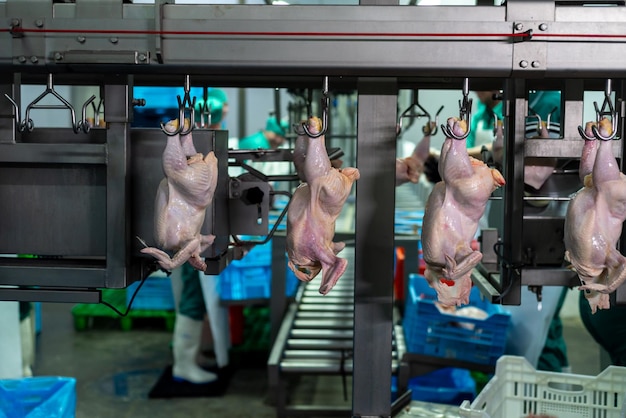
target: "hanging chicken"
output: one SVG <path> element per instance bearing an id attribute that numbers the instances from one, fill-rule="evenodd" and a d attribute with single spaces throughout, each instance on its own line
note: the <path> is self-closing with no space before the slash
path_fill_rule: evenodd
<path id="1" fill-rule="evenodd" d="M 486 164 L 467 155 L 466 140 L 447 137 L 443 143 L 440 156 L 439 171 L 443 180 L 435 185 L 427 201 L 424 214 L 422 234 L 421 238 L 424 258 L 427 266 L 425 276 L 430 286 L 436 290 L 439 302 L 449 306 L 467 304 L 471 287 L 471 270 L 482 260 L 482 253 L 470 246 L 478 227 L 478 222 L 484 212 L 491 193 L 497 188 L 505 184 L 505 180 L 498 170 L 489 168 Z M 447 124 L 451 132 L 458 137 L 463 137 L 467 130 L 467 121 L 449 117 Z"/>
<path id="2" fill-rule="evenodd" d="M 322 283 L 319 289 L 321 294 L 327 294 L 334 286 L 345 271 L 348 261 L 336 255 L 346 246 L 343 242 L 333 242 L 336 221 L 351 190 L 353 184 L 359 177 L 359 171 L 355 168 L 335 169 L 331 165 L 322 136 L 306 138 L 306 147 L 301 147 L 299 152 L 305 151 L 296 166 L 299 176 L 306 181 L 297 188 L 290 202 L 288 212 L 286 241 L 289 268 L 293 271 L 298 279 L 306 282 L 310 281 L 323 271 Z M 322 128 L 320 118 L 311 117 L 307 123 L 308 130 L 314 135 L 318 134 Z"/>
<path id="3" fill-rule="evenodd" d="M 204 222 L 206 210 L 211 203 L 216 189 L 218 173 L 217 159 L 212 151 L 205 156 L 197 152 L 193 144 L 192 134 L 169 135 L 162 159 L 163 168 L 165 175 L 158 188 L 155 203 L 155 218 L 154 233 L 157 247 L 145 247 L 140 252 L 154 256 L 163 269 L 170 271 L 188 261 L 195 268 L 202 271 L 206 270 L 206 265 L 200 256 L 214 241 L 215 235 L 201 235 L 201 228 Z M 178 120 L 173 120 L 164 125 L 167 132 L 175 132 L 178 127 Z M 185 129 L 188 129 L 189 120 L 185 120 Z M 174 252 L 173 258 L 164 251 Z"/>
<path id="4" fill-rule="evenodd" d="M 612 151 L 612 140 L 585 140 L 580 165 L 580 176 L 585 186 L 577 192 L 570 201 L 565 220 L 564 242 L 566 250 L 565 259 L 571 263 L 571 268 L 577 272 L 582 284 L 579 289 L 584 290 L 593 314 L 598 309 L 608 309 L 610 305 L 608 295 L 626 280 L 626 258 L 615 247 L 621 235 L 622 225 L 626 217 L 626 177 L 621 172 Z M 597 125 L 597 132 L 603 137 L 608 138 L 613 134 L 610 120 L 603 117 Z M 596 126 L 595 122 L 587 122 L 585 132 L 588 137 L 593 137 L 592 127 Z"/>

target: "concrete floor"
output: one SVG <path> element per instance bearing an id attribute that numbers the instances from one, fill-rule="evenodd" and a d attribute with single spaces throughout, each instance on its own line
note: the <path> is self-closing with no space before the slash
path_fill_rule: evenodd
<path id="1" fill-rule="evenodd" d="M 74 376 L 77 380 L 77 417 L 105 418 L 116 417 L 152 417 L 253 417 L 264 418 L 275 417 L 275 409 L 267 403 L 268 392 L 266 367 L 262 359 L 256 363 L 248 361 L 242 366 L 237 368 L 224 397 L 210 398 L 153 400 L 147 398 L 147 394 L 158 378 L 164 367 L 171 363 L 170 343 L 172 334 L 159 326 L 136 328 L 129 332 L 115 329 L 93 329 L 79 332 L 75 331 L 71 312 L 72 304 L 42 304 L 42 331 L 38 338 L 36 364 L 34 370 L 35 375 Z M 563 323 L 573 373 L 595 375 L 601 370 L 599 349 L 582 326 L 578 317 L 566 309 Z M 303 378 L 294 389 L 294 399 L 326 403 L 333 401 L 345 405 L 347 401 L 343 400 L 340 380 L 332 377 Z"/>

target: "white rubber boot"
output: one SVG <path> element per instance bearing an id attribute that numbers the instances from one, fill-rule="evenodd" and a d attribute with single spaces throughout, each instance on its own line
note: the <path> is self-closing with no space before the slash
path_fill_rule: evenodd
<path id="1" fill-rule="evenodd" d="M 29 316 L 21 321 L 20 322 L 21 354 L 22 352 L 22 371 L 23 377 L 32 377 L 32 366 L 34 362 L 34 350 L 33 331 L 31 317 Z"/>
<path id="2" fill-rule="evenodd" d="M 204 370 L 196 363 L 196 357 L 201 343 L 202 321 L 197 321 L 184 315 L 178 314 L 175 321 L 173 348 L 174 363 L 172 372 L 174 379 L 180 379 L 199 384 L 211 382 L 217 380 L 217 375 Z"/>

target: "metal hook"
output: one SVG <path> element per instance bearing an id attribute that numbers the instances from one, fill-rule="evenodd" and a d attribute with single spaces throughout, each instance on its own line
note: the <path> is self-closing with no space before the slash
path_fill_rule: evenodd
<path id="1" fill-rule="evenodd" d="M 595 139 L 608 141 L 613 139 L 616 137 L 619 118 L 619 114 L 614 108 L 610 97 L 612 92 L 611 87 L 612 79 L 607 79 L 605 87 L 605 97 L 601 108 L 598 108 L 598 104 L 594 100 L 594 106 L 596 113 L 596 122 L 599 123 L 603 118 L 610 117 L 611 120 L 612 132 L 608 137 L 601 135 L 598 130 L 597 125 L 591 127 L 594 136 L 590 137 L 586 134 L 582 126 L 578 126 L 579 133 L 584 139 L 589 140 Z M 608 112 L 606 109 L 608 106 Z"/>
<path id="2" fill-rule="evenodd" d="M 97 107 L 93 101 L 91 104 L 94 114 L 94 126 L 99 126 L 100 119 L 100 115 L 102 112 L 102 107 L 104 104 L 104 100 L 102 97 L 99 101 Z M 144 99 L 144 104 L 140 104 L 142 107 L 145 103 Z"/>
<path id="3" fill-rule="evenodd" d="M 21 123 L 20 114 L 20 108 L 17 104 L 9 95 L 5 93 L 5 97 L 10 101 L 14 108 L 15 112 L 15 121 L 16 127 L 20 132 L 24 132 L 25 126 L 23 127 Z"/>
<path id="4" fill-rule="evenodd" d="M 322 126 L 320 130 L 317 134 L 313 134 L 308 130 L 306 122 L 302 123 L 302 127 L 307 135 L 311 138 L 316 138 L 320 137 L 326 133 L 328 126 L 329 100 L 328 91 L 328 87 L 329 83 L 328 76 L 325 76 L 323 83 L 323 88 L 321 101 L 322 113 Z"/>
<path id="5" fill-rule="evenodd" d="M 423 132 L 426 134 L 431 135 L 435 135 L 438 131 L 439 120 L 439 116 L 442 111 L 444 107 L 443 104 L 438 110 L 435 115 L 435 120 L 434 124 L 429 123 L 428 126 L 429 132 Z"/>
<path id="6" fill-rule="evenodd" d="M 419 104 L 418 99 L 418 90 L 414 90 L 412 93 L 412 97 L 413 99 L 411 103 L 405 111 L 401 113 L 398 122 L 398 130 L 397 135 L 399 136 L 402 131 L 403 127 L 403 119 L 409 116 L 417 118 L 423 117 L 427 117 L 428 121 L 427 122 L 427 126 L 430 126 L 431 118 L 430 114 Z M 408 114 L 414 109 L 412 108 L 417 107 L 422 113 L 418 112 L 412 115 Z M 412 124 L 412 120 L 410 125 Z"/>
<path id="7" fill-rule="evenodd" d="M 195 128 L 195 105 L 196 99 L 194 95 L 193 101 L 190 97 L 190 79 L 189 75 L 185 75 L 184 93 L 185 92 L 183 99 L 181 101 L 180 95 L 177 95 L 177 99 L 179 112 L 178 125 L 177 129 L 172 132 L 167 131 L 164 124 L 161 122 L 160 124 L 162 132 L 169 136 L 174 136 L 179 134 L 186 135 L 190 133 Z M 190 125 L 188 130 L 184 130 L 185 124 L 185 110 L 189 108 L 190 118 Z"/>
<path id="8" fill-rule="evenodd" d="M 74 133 L 79 133 L 79 127 L 76 121 L 76 116 L 75 111 L 72 105 L 53 89 L 53 78 L 52 74 L 48 74 L 47 87 L 45 91 L 27 106 L 25 118 L 20 124 L 20 131 L 27 130 L 32 133 L 35 125 L 30 117 L 30 109 L 66 109 L 70 110 L 71 116 L 71 122 Z M 36 104 L 49 94 L 53 95 L 56 98 L 63 104 L 61 105 L 38 105 Z"/>
<path id="9" fill-rule="evenodd" d="M 465 120 L 467 124 L 467 131 L 462 135 L 457 135 L 445 124 L 441 124 L 440 128 L 445 135 L 449 138 L 458 139 L 458 140 L 465 139 L 468 137 L 471 131 L 471 117 L 472 99 L 468 99 L 469 93 L 469 79 L 465 77 L 463 85 L 463 99 L 459 101 L 459 105 L 460 113 L 459 111 L 460 120 Z"/>
<path id="10" fill-rule="evenodd" d="M 556 124 L 555 124 L 554 128 L 551 124 L 551 119 L 552 115 L 559 109 L 555 106 L 548 114 L 546 120 L 546 129 L 550 132 L 560 132 L 560 130 Z M 536 131 L 537 129 L 537 134 L 541 135 L 542 125 L 543 120 L 541 119 L 541 115 L 539 114 L 533 109 L 529 106 L 529 110 L 534 114 L 532 115 L 538 119 L 537 126 Z"/>
<path id="11" fill-rule="evenodd" d="M 93 95 L 83 104 L 82 109 L 82 118 L 78 123 L 78 127 L 80 130 L 81 128 L 84 133 L 88 133 L 89 132 L 91 127 L 90 126 L 88 120 L 87 122 L 86 110 L 90 103 L 91 105 L 97 96 Z"/>
<path id="12" fill-rule="evenodd" d="M 211 108 L 208 104 L 208 88 L 204 88 L 203 95 L 203 102 L 199 104 L 200 122 L 200 128 L 204 128 L 206 126 L 211 126 Z M 206 114 L 208 124 L 205 124 L 205 120 L 204 118 Z"/>
<path id="13" fill-rule="evenodd" d="M 579 125 L 578 128 L 579 133 L 582 138 L 586 140 L 594 140 L 597 139 L 593 136 L 588 136 L 585 131 L 583 127 Z"/>
<path id="14" fill-rule="evenodd" d="M 418 91 L 414 89 L 413 94 L 413 101 L 409 106 L 401 115 L 398 121 L 398 131 L 397 135 L 399 136 L 402 131 L 403 127 L 402 123 L 403 119 L 409 116 L 409 112 L 415 107 L 416 107 L 424 113 L 418 113 L 410 116 L 418 118 L 423 117 L 428 118 L 426 126 L 422 129 L 424 135 L 435 135 L 439 129 L 437 128 L 439 115 L 444 107 L 443 105 L 439 108 L 435 115 L 435 121 L 434 126 L 431 124 L 432 118 L 429 112 L 419 104 L 418 99 Z"/>

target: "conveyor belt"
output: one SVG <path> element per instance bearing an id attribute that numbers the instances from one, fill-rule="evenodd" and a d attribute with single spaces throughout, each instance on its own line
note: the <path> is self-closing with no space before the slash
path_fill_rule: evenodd
<path id="1" fill-rule="evenodd" d="M 287 405 L 288 391 L 289 387 L 286 383 L 287 376 L 310 375 L 336 375 L 345 377 L 352 374 L 352 359 L 354 316 L 354 248 L 348 246 L 340 255 L 348 260 L 348 268 L 334 288 L 325 296 L 319 293 L 320 282 L 319 277 L 308 283 L 304 283 L 299 291 L 295 302 L 290 305 L 272 349 L 268 363 L 269 383 L 271 388 L 276 390 L 277 417 L 299 415 L 334 415 L 345 416 L 347 411 L 343 409 L 335 410 L 331 407 L 318 405 Z M 394 330 L 392 365 L 390 365 L 390 373 L 398 370 L 399 361 L 404 353 L 404 342 L 401 329 Z"/>

